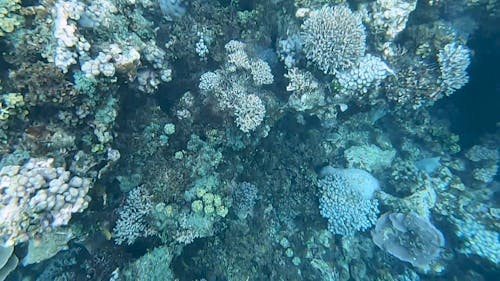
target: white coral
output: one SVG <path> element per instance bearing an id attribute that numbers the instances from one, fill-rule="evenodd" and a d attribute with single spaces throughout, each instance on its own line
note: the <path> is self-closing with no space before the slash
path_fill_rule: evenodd
<path id="1" fill-rule="evenodd" d="M 68 223 L 73 213 L 82 211 L 87 208 L 90 198 L 87 194 L 91 186 L 90 180 L 76 176 L 72 176 L 70 172 L 61 167 L 53 167 L 54 159 L 38 159 L 32 158 L 22 166 L 4 166 L 0 171 L 0 244 L 7 245 L 14 245 L 36 235 Z"/>
<path id="2" fill-rule="evenodd" d="M 81 39 L 77 32 L 77 28 L 75 23 L 68 20 L 78 20 L 83 12 L 84 10 L 84 5 L 76 0 L 64 1 L 60 0 L 55 4 L 53 13 L 55 14 L 54 30 L 53 34 L 57 44 L 54 56 L 54 64 L 58 67 L 65 73 L 68 71 L 68 67 L 76 63 L 77 54 L 70 49 L 74 47 L 82 40 L 86 42 L 83 37 Z"/>
<path id="3" fill-rule="evenodd" d="M 238 103 L 235 108 L 235 113 L 236 117 L 235 121 L 240 130 L 247 133 L 256 129 L 262 122 L 264 118 L 265 114 L 265 108 L 263 102 L 257 95 L 251 94 L 242 97 L 242 98 Z"/>
<path id="4" fill-rule="evenodd" d="M 369 4 L 368 11 L 365 16 L 365 20 L 377 34 L 382 34 L 385 40 L 392 42 L 400 32 L 405 29 L 410 13 L 415 10 L 417 1 L 415 0 L 377 0 L 376 2 Z"/>

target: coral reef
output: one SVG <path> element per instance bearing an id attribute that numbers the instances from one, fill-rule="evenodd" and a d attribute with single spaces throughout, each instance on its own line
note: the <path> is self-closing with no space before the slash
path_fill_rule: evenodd
<path id="1" fill-rule="evenodd" d="M 499 131 L 496 67 L 500 6 L 496 0 L 218 0 L 42 0 L 36 1 L 0 0 L 0 195 L 0 280 L 429 280 L 488 280 L 500 275 Z"/>

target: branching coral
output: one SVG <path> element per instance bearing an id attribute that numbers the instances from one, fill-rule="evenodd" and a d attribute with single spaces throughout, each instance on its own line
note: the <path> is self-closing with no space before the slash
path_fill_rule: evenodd
<path id="1" fill-rule="evenodd" d="M 367 172 L 357 169 L 335 169 L 328 166 L 321 171 L 325 178 L 318 181 L 318 186 L 321 195 L 320 200 L 320 212 L 322 216 L 328 220 L 328 230 L 334 234 L 347 235 L 352 235 L 358 231 L 363 231 L 369 228 L 375 223 L 378 212 L 378 204 L 377 200 L 372 198 L 374 191 L 379 188 L 377 180 Z"/>
<path id="2" fill-rule="evenodd" d="M 225 48 L 227 52 L 227 61 L 223 68 L 213 72 L 206 72 L 200 77 L 199 89 L 211 102 L 215 102 L 219 110 L 229 112 L 234 116 L 236 124 L 241 131 L 247 133 L 253 131 L 261 124 L 265 117 L 266 109 L 262 99 L 257 95 L 258 87 L 273 83 L 274 79 L 269 66 L 263 59 L 251 57 L 246 51 L 247 45 L 238 41 L 232 40 L 226 44 Z"/>
<path id="3" fill-rule="evenodd" d="M 119 212 L 119 218 L 113 230 L 115 243 L 119 245 L 125 243 L 129 245 L 133 244 L 138 238 L 151 236 L 157 232 L 148 224 L 148 218 L 153 210 L 153 206 L 149 192 L 144 187 L 138 187 L 129 192 L 129 194 L 126 203 Z"/>
<path id="4" fill-rule="evenodd" d="M 353 13 L 347 6 L 341 5 L 332 8 L 327 6 L 312 12 L 310 16 L 302 25 L 302 37 L 304 49 L 307 58 L 313 62 L 325 73 L 331 74 L 353 66 L 356 62 L 365 52 L 365 30 L 360 18 Z"/>
<path id="5" fill-rule="evenodd" d="M 446 45 L 443 49 L 439 51 L 438 60 L 441 72 L 441 76 L 445 94 L 450 95 L 457 90 L 463 87 L 467 83 L 469 78 L 468 76 L 467 69 L 470 63 L 470 50 L 464 46 L 455 42 Z"/>

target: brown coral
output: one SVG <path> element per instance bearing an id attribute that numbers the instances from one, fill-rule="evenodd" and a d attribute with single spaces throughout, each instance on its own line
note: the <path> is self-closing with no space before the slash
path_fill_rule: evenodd
<path id="1" fill-rule="evenodd" d="M 23 93 L 26 103 L 31 106 L 35 106 L 43 104 L 52 104 L 65 107 L 72 106 L 78 93 L 73 87 L 73 84 L 65 79 L 64 75 L 52 64 L 41 62 L 37 62 L 33 64 L 22 63 L 18 70 L 10 72 L 10 77 L 14 88 Z"/>

